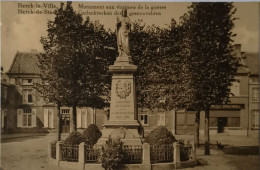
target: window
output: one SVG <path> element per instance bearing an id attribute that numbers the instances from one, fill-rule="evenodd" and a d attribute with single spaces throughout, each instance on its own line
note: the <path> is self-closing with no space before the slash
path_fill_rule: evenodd
<path id="1" fill-rule="evenodd" d="M 54 121 L 53 123 L 54 116 L 53 109 L 44 109 L 44 127 L 49 128 L 54 128 Z"/>
<path id="2" fill-rule="evenodd" d="M 253 77 L 250 79 L 252 84 L 253 82 L 254 84 L 257 83 L 255 84 L 259 83 L 259 78 L 257 77 Z"/>
<path id="3" fill-rule="evenodd" d="M 18 109 L 17 112 L 17 127 L 36 127 L 36 109 L 26 108 L 24 109 Z"/>
<path id="4" fill-rule="evenodd" d="M 159 116 L 157 124 L 159 126 L 165 126 L 165 112 L 164 111 L 160 111 L 159 113 L 158 111 L 158 116 Z"/>
<path id="5" fill-rule="evenodd" d="M 23 79 L 22 82 L 23 85 L 32 85 L 33 84 L 33 80 L 31 79 Z"/>
<path id="6" fill-rule="evenodd" d="M 227 120 L 227 127 L 240 127 L 240 117 L 228 117 Z"/>
<path id="7" fill-rule="evenodd" d="M 253 110 L 252 115 L 252 119 L 253 117 L 252 122 L 252 127 L 255 128 L 259 128 L 259 110 Z"/>
<path id="8" fill-rule="evenodd" d="M 26 103 L 32 103 L 33 102 L 33 98 L 32 89 L 27 89 L 23 90 L 23 102 Z"/>
<path id="9" fill-rule="evenodd" d="M 94 109 L 90 108 L 78 108 L 77 111 L 77 128 L 87 128 L 90 124 L 94 124 Z"/>
<path id="10" fill-rule="evenodd" d="M 23 109 L 23 125 L 24 127 L 29 126 L 33 125 L 32 124 L 32 113 L 31 109 Z"/>
<path id="11" fill-rule="evenodd" d="M 258 102 L 259 100 L 259 88 L 252 88 L 252 101 L 254 102 Z"/>
<path id="12" fill-rule="evenodd" d="M 148 115 L 146 114 L 141 114 L 141 124 L 144 125 L 148 125 Z"/>
<path id="13" fill-rule="evenodd" d="M 70 109 L 61 109 L 61 114 L 69 114 L 70 113 Z"/>
<path id="14" fill-rule="evenodd" d="M 12 84 L 16 84 L 16 82 L 15 78 L 10 78 L 10 83 Z"/>
<path id="15" fill-rule="evenodd" d="M 239 96 L 240 94 L 240 83 L 238 81 L 234 81 L 232 84 L 230 91 L 234 96 Z"/>

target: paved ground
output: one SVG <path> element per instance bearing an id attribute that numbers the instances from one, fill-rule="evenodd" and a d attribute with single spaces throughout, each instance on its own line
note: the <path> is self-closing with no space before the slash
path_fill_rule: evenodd
<path id="1" fill-rule="evenodd" d="M 67 170 L 67 169 L 55 167 L 47 164 L 47 146 L 49 141 L 53 141 L 55 138 L 55 134 L 20 134 L 18 135 L 2 135 L 2 139 L 1 148 L 2 148 L 1 159 L 2 163 L 1 166 L 3 170 Z M 214 145 L 213 148 L 215 149 L 211 149 L 211 156 L 203 156 L 203 146 L 197 150 L 197 154 L 199 159 L 203 166 L 199 166 L 192 168 L 185 168 L 188 170 L 204 170 L 202 169 L 211 170 L 259 170 L 258 149 L 258 138 L 253 138 L 229 136 L 218 136 L 216 137 L 211 137 L 212 144 L 215 144 L 215 140 L 219 141 L 226 146 L 224 148 L 223 150 L 216 149 Z M 177 139 L 184 138 L 184 136 L 176 136 Z M 185 138 L 191 138 L 186 136 Z"/>

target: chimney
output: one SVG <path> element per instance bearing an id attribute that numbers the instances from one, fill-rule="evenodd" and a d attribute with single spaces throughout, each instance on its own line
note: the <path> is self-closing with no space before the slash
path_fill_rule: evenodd
<path id="1" fill-rule="evenodd" d="M 234 50 L 238 52 L 240 55 L 241 53 L 241 44 L 235 44 L 234 46 Z"/>

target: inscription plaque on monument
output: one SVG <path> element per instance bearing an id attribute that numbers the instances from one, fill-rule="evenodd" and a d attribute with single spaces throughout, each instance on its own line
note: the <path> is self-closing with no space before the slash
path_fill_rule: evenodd
<path id="1" fill-rule="evenodd" d="M 113 82 L 114 81 L 116 85 L 112 90 L 111 93 L 112 94 L 111 99 L 114 102 L 111 102 L 110 113 L 110 120 L 117 121 L 123 121 L 134 120 L 134 102 L 133 89 L 134 91 L 132 84 L 133 84 L 133 80 L 122 80 L 124 79 L 119 80 L 115 79 L 111 81 Z"/>

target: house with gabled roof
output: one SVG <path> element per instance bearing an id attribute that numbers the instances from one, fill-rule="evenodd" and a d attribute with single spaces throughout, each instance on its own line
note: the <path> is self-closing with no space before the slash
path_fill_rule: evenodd
<path id="1" fill-rule="evenodd" d="M 34 50 L 30 52 L 17 52 L 14 59 L 9 71 L 8 70 L 7 74 L 9 78 L 9 83 L 13 86 L 15 86 L 17 90 L 22 97 L 20 104 L 16 108 L 16 112 L 13 117 L 14 121 L 13 131 L 18 132 L 54 132 L 57 125 L 57 106 L 53 103 L 47 103 L 43 98 L 41 94 L 34 88 L 34 84 L 41 83 L 40 74 L 40 70 L 38 64 L 38 55 L 41 54 Z M 79 130 L 84 130 L 90 124 L 94 123 L 95 119 L 94 115 L 96 111 L 90 108 L 77 108 L 77 127 Z M 66 107 L 61 107 L 61 116 L 62 132 L 64 133 L 69 132 L 70 120 L 70 115 L 72 112 L 72 108 Z"/>
<path id="2" fill-rule="evenodd" d="M 17 52 L 9 71 L 8 70 L 7 74 L 9 78 L 9 83 L 15 86 L 18 91 L 22 97 L 21 103 L 17 107 L 15 116 L 15 120 L 16 127 L 13 131 L 20 132 L 33 132 L 41 130 L 42 127 L 44 127 L 43 124 L 42 109 L 43 111 L 44 102 L 40 95 L 33 86 L 35 83 L 40 81 L 40 72 L 39 68 L 37 64 L 37 55 L 39 55 L 36 50 L 31 52 Z"/>

